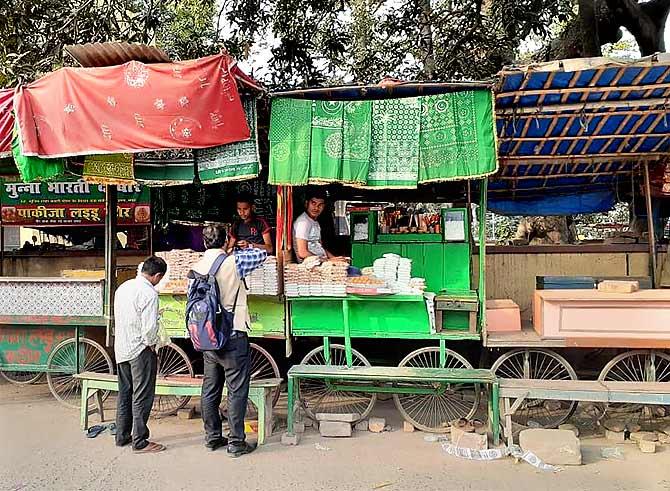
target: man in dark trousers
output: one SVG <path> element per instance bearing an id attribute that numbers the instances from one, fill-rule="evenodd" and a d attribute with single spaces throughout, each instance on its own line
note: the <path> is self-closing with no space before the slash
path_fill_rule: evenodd
<path id="1" fill-rule="evenodd" d="M 232 334 L 220 350 L 203 352 L 204 366 L 204 375 L 201 400 L 202 414 L 206 435 L 206 447 L 213 451 L 226 445 L 229 456 L 236 457 L 252 452 L 257 447 L 246 442 L 244 428 L 250 380 L 250 359 L 248 335 L 251 323 L 248 312 L 247 299 L 248 289 L 243 279 L 264 263 L 268 253 L 263 249 L 253 248 L 236 249 L 236 250 L 224 260 L 216 275 L 220 296 L 219 300 L 222 308 L 234 313 Z M 206 250 L 201 261 L 192 266 L 192 270 L 201 274 L 207 274 L 218 256 L 225 253 L 226 239 L 226 230 L 221 226 L 213 225 L 203 228 L 203 239 Z M 224 382 L 228 390 L 228 409 L 229 439 L 222 437 L 222 420 L 219 412 Z"/>
<path id="2" fill-rule="evenodd" d="M 118 377 L 119 388 L 116 423 L 117 427 L 116 446 L 125 446 L 131 443 L 135 453 L 153 453 L 165 450 L 164 446 L 148 440 L 150 434 L 147 424 L 154 400 L 157 369 L 157 357 L 155 348 L 158 341 L 159 299 L 155 287 L 166 273 L 167 265 L 163 259 L 153 256 L 145 260 L 137 277 L 122 284 L 116 291 L 114 303 L 115 329 L 115 339 L 114 346 Z"/>

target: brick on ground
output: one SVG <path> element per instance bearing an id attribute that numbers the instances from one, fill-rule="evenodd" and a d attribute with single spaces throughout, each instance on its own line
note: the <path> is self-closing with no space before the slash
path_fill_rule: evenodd
<path id="1" fill-rule="evenodd" d="M 355 428 L 356 431 L 369 431 L 369 420 L 368 422 L 367 418 L 356 423 Z"/>
<path id="2" fill-rule="evenodd" d="M 283 445 L 290 446 L 294 446 L 298 445 L 300 441 L 301 435 L 296 433 L 292 434 L 284 433 L 281 437 L 281 444 Z"/>
<path id="3" fill-rule="evenodd" d="M 369 418 L 369 431 L 377 433 L 381 433 L 385 430 L 386 426 L 386 422 L 385 418 L 371 417 L 373 418 Z"/>
<path id="4" fill-rule="evenodd" d="M 458 427 L 452 426 L 451 431 L 451 440 L 452 444 L 458 447 L 479 450 L 486 450 L 488 447 L 487 435 L 464 431 Z"/>
<path id="5" fill-rule="evenodd" d="M 189 408 L 179 409 L 177 413 L 179 419 L 186 420 L 190 420 L 195 418 L 196 416 L 196 411 L 195 407 L 191 407 Z"/>
<path id="6" fill-rule="evenodd" d="M 321 436 L 328 437 L 350 437 L 352 434 L 352 428 L 351 424 L 346 422 L 332 421 L 321 421 L 319 424 L 319 431 Z"/>
<path id="7" fill-rule="evenodd" d="M 403 424 L 403 431 L 406 432 L 410 433 L 415 431 L 415 427 L 410 423 L 406 421 L 404 421 Z"/>
<path id="8" fill-rule="evenodd" d="M 357 413 L 317 413 L 316 417 L 318 421 L 340 422 L 353 423 L 359 420 L 361 416 Z"/>
<path id="9" fill-rule="evenodd" d="M 579 440 L 572 431 L 567 430 L 549 429 L 527 429 L 520 432 L 519 437 L 519 444 L 524 451 L 529 451 L 533 453 L 539 458 L 546 463 L 554 465 L 581 465 L 582 459 L 580 444 Z"/>

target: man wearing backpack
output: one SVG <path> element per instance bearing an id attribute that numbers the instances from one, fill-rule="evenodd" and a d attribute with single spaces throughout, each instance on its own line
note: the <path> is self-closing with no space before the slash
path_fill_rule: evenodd
<path id="1" fill-rule="evenodd" d="M 268 254 L 263 249 L 247 248 L 237 250 L 221 262 L 218 270 L 214 272 L 219 291 L 219 301 L 222 308 L 233 315 L 232 331 L 221 349 L 203 351 L 204 367 L 204 375 L 201 400 L 203 421 L 206 434 L 206 447 L 213 451 L 226 445 L 229 456 L 238 457 L 252 452 L 257 447 L 246 442 L 244 428 L 250 380 L 250 360 L 248 335 L 250 326 L 247 302 L 247 287 L 243 279 L 263 264 Z M 223 253 L 226 243 L 226 231 L 222 226 L 212 225 L 204 228 L 203 237 L 206 250 L 201 260 L 192 267 L 193 272 L 206 276 Z M 228 421 L 230 429 L 228 440 L 222 436 L 222 420 L 219 412 L 224 382 L 228 390 Z"/>

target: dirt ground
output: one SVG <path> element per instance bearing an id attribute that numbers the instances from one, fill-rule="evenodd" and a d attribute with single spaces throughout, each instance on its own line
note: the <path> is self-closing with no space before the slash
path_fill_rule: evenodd
<path id="1" fill-rule="evenodd" d="M 670 447 L 661 448 L 658 454 L 645 455 L 629 444 L 621 445 L 625 461 L 606 461 L 599 456 L 601 448 L 615 446 L 602 438 L 590 437 L 582 439 L 584 466 L 566 467 L 559 473 L 541 472 L 524 463 L 516 464 L 511 459 L 483 463 L 466 461 L 447 455 L 438 443 L 426 442 L 422 432 L 403 433 L 401 421 L 391 402 L 379 402 L 372 415 L 385 416 L 395 431 L 381 434 L 355 433 L 353 438 L 337 439 L 322 438 L 313 430 L 308 430 L 298 447 L 285 447 L 280 444 L 278 434 L 271 437 L 269 443 L 250 455 L 234 460 L 221 451 L 212 453 L 204 451 L 201 420 L 184 421 L 174 417 L 150 421 L 153 439 L 167 445 L 169 451 L 155 455 L 135 455 L 127 448 L 117 449 L 107 431 L 94 439 L 86 439 L 79 429 L 77 412 L 61 406 L 52 398 L 45 383 L 27 387 L 19 387 L 0 382 L 0 491 L 38 490 L 198 490 L 202 489 L 251 490 L 411 490 L 570 490 L 645 491 L 670 489 Z M 113 409 L 114 401 L 110 398 L 105 405 Z M 111 409 L 106 417 L 114 417 Z"/>

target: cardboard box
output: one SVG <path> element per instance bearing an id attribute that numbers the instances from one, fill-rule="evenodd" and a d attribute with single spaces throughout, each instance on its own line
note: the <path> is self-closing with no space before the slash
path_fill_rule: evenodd
<path id="1" fill-rule="evenodd" d="M 499 300 L 486 300 L 486 320 L 488 332 L 508 332 L 521 331 L 520 307 L 514 301 L 507 299 Z"/>

